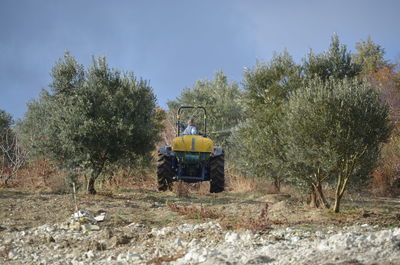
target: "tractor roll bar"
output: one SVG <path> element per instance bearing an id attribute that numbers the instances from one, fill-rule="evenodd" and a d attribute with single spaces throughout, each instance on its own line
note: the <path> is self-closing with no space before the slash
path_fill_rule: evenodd
<path id="1" fill-rule="evenodd" d="M 178 132 L 177 136 L 181 135 L 180 134 L 180 114 L 182 109 L 202 109 L 204 112 L 204 136 L 206 136 L 206 131 L 207 117 L 206 110 L 203 106 L 199 105 L 195 105 L 197 106 L 180 106 L 177 113 L 176 118 L 177 116 L 177 125 L 178 129 L 177 132 Z"/>

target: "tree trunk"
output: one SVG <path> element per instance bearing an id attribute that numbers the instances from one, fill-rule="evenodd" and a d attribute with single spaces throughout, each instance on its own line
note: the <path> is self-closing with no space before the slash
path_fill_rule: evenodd
<path id="1" fill-rule="evenodd" d="M 340 211 L 340 202 L 346 189 L 349 178 L 349 176 L 344 176 L 344 177 L 340 175 L 338 179 L 338 182 L 336 190 L 335 199 L 334 212 L 337 213 Z"/>
<path id="2" fill-rule="evenodd" d="M 90 176 L 87 187 L 87 192 L 88 194 L 92 194 L 92 195 L 96 194 L 96 191 L 94 186 L 95 184 L 95 178 L 92 177 L 94 176 Z"/>
<path id="3" fill-rule="evenodd" d="M 318 196 L 319 201 L 320 201 L 322 206 L 327 209 L 331 208 L 330 207 L 329 203 L 326 199 L 323 193 L 322 187 L 321 183 L 319 183 L 315 186 L 314 187 L 315 191 Z"/>
<path id="4" fill-rule="evenodd" d="M 100 174 L 101 171 L 99 170 L 93 170 L 90 176 L 88 181 L 87 190 L 88 194 L 92 194 L 93 195 L 97 193 L 95 189 L 95 181 Z"/>
<path id="5" fill-rule="evenodd" d="M 309 206 L 313 208 L 317 208 L 319 206 L 318 204 L 317 195 L 314 188 L 313 187 L 312 185 L 311 188 L 310 193 Z"/>
<path id="6" fill-rule="evenodd" d="M 333 209 L 335 213 L 339 213 L 340 209 L 340 206 L 341 196 L 338 197 L 340 198 L 336 197 L 335 200 L 334 209 Z"/>
<path id="7" fill-rule="evenodd" d="M 275 179 L 273 183 L 276 191 L 277 193 L 281 193 L 280 192 L 281 183 L 279 179 Z"/>

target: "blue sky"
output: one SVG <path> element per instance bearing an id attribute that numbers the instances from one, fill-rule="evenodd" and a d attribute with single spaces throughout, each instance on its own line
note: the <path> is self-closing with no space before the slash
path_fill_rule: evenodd
<path id="1" fill-rule="evenodd" d="M 90 64 L 92 56 L 106 55 L 111 67 L 134 72 L 138 76 L 149 80 L 161 106 L 165 108 L 167 100 L 176 98 L 183 88 L 192 86 L 196 79 L 213 78 L 214 71 L 223 70 L 231 81 L 241 82 L 244 67 L 253 67 L 257 60 L 265 61 L 270 59 L 274 52 L 280 52 L 286 49 L 299 62 L 311 47 L 316 53 L 328 48 L 331 36 L 335 31 L 352 52 L 356 42 L 367 39 L 368 35 L 386 50 L 386 58 L 393 61 L 398 60 L 400 55 L 400 1 L 390 0 L 337 0 L 333 1 L 313 0 L 273 0 L 178 0 L 107 1 L 97 0 L 0 0 L 0 109 L 4 109 L 16 118 L 23 118 L 27 101 L 37 98 L 41 89 L 49 86 L 51 69 L 57 59 L 67 50 L 86 66 Z"/>

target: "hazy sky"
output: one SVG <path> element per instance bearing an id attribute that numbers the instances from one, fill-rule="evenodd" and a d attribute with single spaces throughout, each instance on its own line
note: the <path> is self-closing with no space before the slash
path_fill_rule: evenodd
<path id="1" fill-rule="evenodd" d="M 257 60 L 269 60 L 274 51 L 281 52 L 286 48 L 296 61 L 300 61 L 310 48 L 317 52 L 328 49 L 331 36 L 335 31 L 352 52 L 356 42 L 367 39 L 368 35 L 378 44 L 386 49 L 386 59 L 395 60 L 400 56 L 400 1 L 380 0 L 373 1 L 363 0 L 295 0 L 291 1 L 265 0 L 135 0 L 128 1 L 72 0 L 0 0 L 0 109 L 4 109 L 16 118 L 23 118 L 27 102 L 38 97 L 41 88 L 48 88 L 51 69 L 57 59 L 67 50 L 86 66 L 90 64 L 93 56 L 106 55 L 111 67 L 131 71 L 150 82 L 161 106 L 165 108 L 167 100 L 176 98 L 183 88 L 192 86 L 196 79 L 213 78 L 214 71 L 223 70 L 232 81 L 241 82 L 244 67 L 253 67 Z"/>

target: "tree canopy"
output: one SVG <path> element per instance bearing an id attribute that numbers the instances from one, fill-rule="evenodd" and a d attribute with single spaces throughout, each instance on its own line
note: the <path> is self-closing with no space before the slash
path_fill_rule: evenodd
<path id="1" fill-rule="evenodd" d="M 87 70 L 70 55 L 66 53 L 64 57 L 57 62 L 52 70 L 51 92 L 43 91 L 38 101 L 34 101 L 29 104 L 25 118 L 20 125 L 20 130 L 25 139 L 25 143 L 30 142 L 32 148 L 45 157 L 59 162 L 60 166 L 70 168 L 81 167 L 90 171 L 91 175 L 87 189 L 91 193 L 95 193 L 94 184 L 95 180 L 107 167 L 120 163 L 134 163 L 136 159 L 149 154 L 158 139 L 158 135 L 161 129 L 159 114 L 156 109 L 156 99 L 148 82 L 142 79 L 137 79 L 132 72 L 123 72 L 109 68 L 104 57 L 93 59 L 92 65 Z"/>

